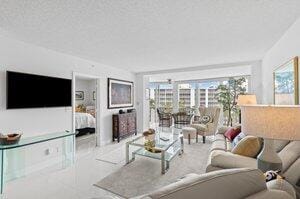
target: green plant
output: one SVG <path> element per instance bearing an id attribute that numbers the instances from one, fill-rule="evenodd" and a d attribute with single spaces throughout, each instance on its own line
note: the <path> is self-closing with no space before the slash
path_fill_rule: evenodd
<path id="1" fill-rule="evenodd" d="M 184 100 L 180 100 L 178 103 L 179 107 L 179 109 L 185 109 L 185 101 Z"/>
<path id="2" fill-rule="evenodd" d="M 173 107 L 172 102 L 166 102 L 165 107 L 165 108 L 172 109 Z"/>
<path id="3" fill-rule="evenodd" d="M 154 99 L 150 99 L 149 102 L 150 109 L 156 110 L 155 109 L 155 100 Z"/>
<path id="4" fill-rule="evenodd" d="M 219 103 L 223 105 L 223 112 L 227 112 L 228 114 L 227 126 L 232 126 L 233 115 L 237 115 L 239 110 L 236 101 L 239 94 L 244 94 L 246 90 L 246 80 L 243 76 L 242 78 L 234 79 L 236 78 L 230 78 L 226 84 L 222 84 L 217 87 L 217 92 L 216 96 L 215 96 Z"/>

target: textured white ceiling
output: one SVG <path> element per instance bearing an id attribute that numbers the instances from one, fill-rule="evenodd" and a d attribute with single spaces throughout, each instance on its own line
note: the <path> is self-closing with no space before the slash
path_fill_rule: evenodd
<path id="1" fill-rule="evenodd" d="M 300 0 L 294 0 L 151 0 L 49 0 L 0 0 L 0 28 L 10 36 L 20 40 L 42 46 L 51 49 L 135 72 L 150 71 L 213 64 L 261 59 L 264 54 L 300 15 Z"/>

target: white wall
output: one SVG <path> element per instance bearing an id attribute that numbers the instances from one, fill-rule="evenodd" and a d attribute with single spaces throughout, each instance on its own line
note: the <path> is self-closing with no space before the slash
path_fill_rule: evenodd
<path id="1" fill-rule="evenodd" d="M 100 92 L 98 96 L 101 102 L 100 113 L 101 111 L 100 126 L 100 131 L 101 143 L 106 143 L 111 142 L 112 132 L 111 118 L 112 114 L 119 111 L 115 109 L 107 109 L 107 77 L 135 81 L 135 75 L 130 72 L 107 66 L 94 62 L 67 55 L 36 46 L 0 36 L 0 132 L 6 133 L 9 132 L 22 132 L 24 137 L 39 135 L 41 134 L 66 130 L 71 130 L 72 126 L 72 108 L 46 108 L 26 109 L 6 110 L 6 70 L 18 71 L 43 75 L 53 76 L 72 79 L 72 71 L 80 73 L 92 75 L 100 77 Z"/>
<path id="2" fill-rule="evenodd" d="M 261 61 L 256 61 L 251 64 L 251 79 L 250 84 L 251 90 L 248 92 L 255 94 L 257 98 L 257 103 L 262 103 L 263 96 L 262 87 L 262 65 Z"/>
<path id="3" fill-rule="evenodd" d="M 281 65 L 292 58 L 296 56 L 300 56 L 300 17 L 286 32 L 276 44 L 267 52 L 262 61 L 262 73 L 263 91 L 262 89 L 263 95 L 263 102 L 269 104 L 273 104 L 273 73 L 274 69 Z"/>
<path id="4" fill-rule="evenodd" d="M 93 100 L 93 92 L 97 91 L 96 90 L 96 80 L 89 80 L 76 78 L 75 85 L 75 90 L 78 91 L 83 91 L 84 93 L 84 99 L 82 100 L 76 100 L 76 106 L 82 104 L 86 106 L 95 106 L 95 100 Z"/>

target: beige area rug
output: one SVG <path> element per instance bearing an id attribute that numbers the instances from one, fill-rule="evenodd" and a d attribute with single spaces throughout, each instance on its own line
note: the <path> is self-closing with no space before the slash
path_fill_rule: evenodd
<path id="1" fill-rule="evenodd" d="M 114 164 L 116 165 L 121 163 L 125 163 L 125 153 L 126 148 L 124 144 L 122 147 L 119 147 L 113 150 L 108 153 L 101 154 L 96 157 L 96 160 L 108 163 Z M 131 151 L 139 149 L 139 147 L 132 147 L 131 145 L 130 149 Z"/>
<path id="2" fill-rule="evenodd" d="M 96 157 L 96 160 L 105 162 L 113 164 L 117 164 L 120 163 L 125 160 L 125 144 L 123 147 L 119 147 L 115 149 L 108 153 L 100 155 Z"/>
<path id="3" fill-rule="evenodd" d="M 140 156 L 136 156 L 136 160 L 129 164 L 124 166 L 116 172 L 109 175 L 94 185 L 126 198 L 132 197 L 145 194 L 171 183 L 182 177 L 187 174 L 192 173 L 196 173 L 200 174 L 205 172 L 205 170 L 211 144 L 211 141 L 208 139 L 206 144 L 200 143 L 193 143 L 189 145 L 185 143 L 184 154 L 180 156 L 175 157 L 170 163 L 170 168 L 166 174 L 162 175 L 161 172 L 160 161 Z"/>

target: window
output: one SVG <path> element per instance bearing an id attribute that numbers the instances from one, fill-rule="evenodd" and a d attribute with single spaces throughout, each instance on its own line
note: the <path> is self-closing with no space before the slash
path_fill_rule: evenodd
<path id="1" fill-rule="evenodd" d="M 175 107 L 173 103 L 177 103 L 179 110 L 183 110 L 188 108 L 195 109 L 201 106 L 209 107 L 210 106 L 221 106 L 218 101 L 216 97 L 217 89 L 219 85 L 228 83 L 229 78 L 218 78 L 220 79 L 202 80 L 197 80 L 181 82 L 178 85 L 178 99 L 173 102 L 173 94 L 173 84 L 165 83 L 153 83 L 155 82 L 149 84 L 150 92 L 150 123 L 157 121 L 156 108 L 163 107 L 171 109 Z M 246 92 L 248 92 L 249 88 L 249 76 L 244 76 L 246 80 L 245 84 Z M 235 115 L 233 119 L 236 123 L 238 120 L 238 115 Z M 224 121 L 226 121 L 228 113 L 224 112 Z"/>
<path id="2" fill-rule="evenodd" d="M 173 109 L 173 86 L 172 84 L 164 83 L 158 83 L 152 82 L 154 83 L 149 83 L 149 94 L 150 92 L 149 100 L 150 118 L 149 116 L 150 123 L 154 123 L 157 122 L 158 118 L 156 109 L 161 107 Z"/>
<path id="3" fill-rule="evenodd" d="M 178 85 L 179 93 L 179 108 L 191 108 L 195 106 L 195 89 L 194 84 L 180 84 Z"/>

